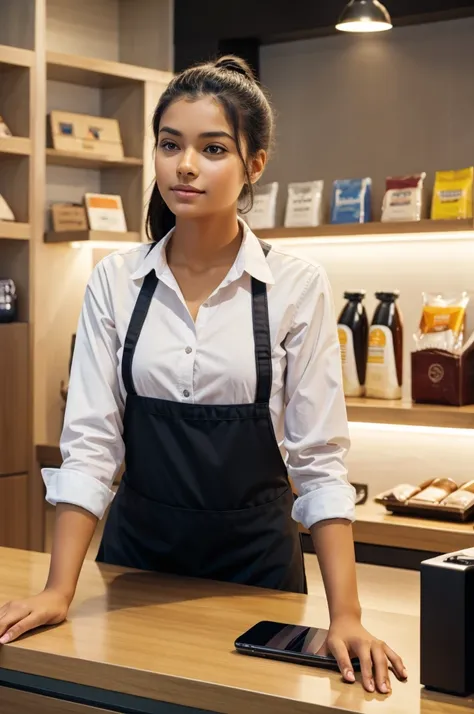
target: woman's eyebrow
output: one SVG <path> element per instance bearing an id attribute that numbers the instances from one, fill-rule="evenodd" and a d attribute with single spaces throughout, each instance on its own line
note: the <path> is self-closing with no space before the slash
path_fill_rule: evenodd
<path id="1" fill-rule="evenodd" d="M 210 131 L 208 132 L 204 132 L 200 134 L 200 138 L 214 138 L 225 137 L 235 141 L 231 135 L 224 131 Z M 160 133 L 168 133 L 175 136 L 180 137 L 184 135 L 179 131 L 170 127 L 165 126 L 160 129 Z"/>

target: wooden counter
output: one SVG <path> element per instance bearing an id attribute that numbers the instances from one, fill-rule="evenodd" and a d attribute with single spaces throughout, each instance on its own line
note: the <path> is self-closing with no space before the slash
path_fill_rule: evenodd
<path id="1" fill-rule="evenodd" d="M 320 626 L 327 626 L 326 600 L 315 594 L 308 597 L 216 583 L 181 579 L 99 565 L 86 561 L 76 598 L 67 622 L 57 627 L 49 628 L 0 649 L 0 686 L 8 682 L 9 688 L 0 692 L 0 711 L 4 714 L 42 712 L 81 714 L 100 710 L 190 714 L 198 710 L 231 714 L 325 714 L 337 712 L 400 714 L 463 714 L 474 710 L 474 700 L 460 700 L 423 691 L 419 684 L 419 618 L 402 610 L 404 601 L 418 597 L 417 573 L 404 573 L 404 589 L 400 588 L 401 609 L 393 613 L 393 592 L 380 572 L 378 590 L 386 588 L 390 607 L 381 596 L 379 604 L 365 611 L 365 625 L 401 653 L 411 675 L 406 683 L 394 681 L 391 697 L 365 693 L 360 685 L 344 685 L 338 673 L 237 655 L 233 649 L 234 638 L 261 618 Z M 46 554 L 0 549 L 0 603 L 35 593 L 43 586 L 49 560 Z M 54 699 L 41 698 L 40 693 L 48 692 Z M 372 578 L 378 570 L 370 567 Z"/>

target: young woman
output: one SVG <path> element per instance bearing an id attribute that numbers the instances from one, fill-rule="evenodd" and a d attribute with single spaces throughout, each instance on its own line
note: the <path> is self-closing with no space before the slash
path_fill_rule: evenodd
<path id="1" fill-rule="evenodd" d="M 153 125 L 156 141 L 156 181 L 148 210 L 148 227 L 153 243 L 107 257 L 95 269 L 87 289 L 77 336 L 61 447 L 64 460 L 61 469 L 44 469 L 48 502 L 58 506 L 50 571 L 44 591 L 31 599 L 9 603 L 0 609 L 0 641 L 3 645 L 38 625 L 58 623 L 65 619 L 96 524 L 112 501 L 98 557 L 101 562 L 304 593 L 306 582 L 297 520 L 310 528 L 323 575 L 331 619 L 328 647 L 336 658 L 346 682 L 354 681 L 350 656 L 360 657 L 365 689 L 389 693 L 388 660 L 400 678 L 407 676 L 399 656 L 363 628 L 357 590 L 351 522 L 354 518 L 354 498 L 343 463 L 349 440 L 341 377 L 339 348 L 328 280 L 322 268 L 261 243 L 238 216 L 238 207 L 252 202 L 252 185 L 262 176 L 274 131 L 270 105 L 247 65 L 236 57 L 227 57 L 189 69 L 173 79 L 156 108 Z M 124 458 L 127 468 L 114 501 L 111 486 Z M 294 503 L 288 472 L 299 496 Z"/>

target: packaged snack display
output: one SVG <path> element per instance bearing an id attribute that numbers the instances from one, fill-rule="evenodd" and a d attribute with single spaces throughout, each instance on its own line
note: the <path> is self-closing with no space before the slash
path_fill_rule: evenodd
<path id="1" fill-rule="evenodd" d="M 277 181 L 271 183 L 255 187 L 254 194 L 254 203 L 252 208 L 244 217 L 252 229 L 262 229 L 275 227 L 276 219 L 276 207 L 279 185 Z"/>
<path id="2" fill-rule="evenodd" d="M 426 174 L 421 173 L 412 175 L 396 177 L 388 177 L 386 180 L 386 191 L 383 202 L 382 211 L 382 222 L 409 221 L 420 221 L 422 216 L 423 192 L 423 184 Z"/>
<path id="3" fill-rule="evenodd" d="M 321 222 L 322 198 L 324 185 L 324 181 L 309 181 L 311 182 L 290 183 L 288 187 L 288 197 L 286 209 L 284 225 L 287 227 L 314 226 L 319 226 Z"/>
<path id="4" fill-rule="evenodd" d="M 403 328 L 401 315 L 396 304 L 400 293 L 396 291 L 375 293 L 379 303 L 375 311 L 369 333 L 368 361 L 366 379 L 366 396 L 378 399 L 401 399 L 402 395 L 403 363 Z"/>
<path id="5" fill-rule="evenodd" d="M 371 221 L 371 194 L 372 180 L 369 178 L 356 179 L 336 180 L 333 186 L 333 194 L 331 216 L 331 223 L 338 224 L 365 223 Z"/>
<path id="6" fill-rule="evenodd" d="M 426 481 L 417 487 L 413 485 L 403 483 L 376 496 L 374 501 L 382 505 L 391 513 L 404 516 L 414 516 L 420 518 L 433 518 L 439 520 L 465 522 L 474 518 L 474 481 L 468 481 L 459 487 L 452 478 L 437 478 Z"/>
<path id="7" fill-rule="evenodd" d="M 367 315 L 363 302 L 365 291 L 344 292 L 344 297 L 347 301 L 338 319 L 338 332 L 341 354 L 343 376 L 344 392 L 346 397 L 362 397 L 365 392 L 365 384 L 368 348 L 368 333 L 369 329 Z"/>
<path id="8" fill-rule="evenodd" d="M 469 301 L 468 293 L 464 292 L 457 295 L 450 295 L 423 293 L 423 310 L 418 332 L 415 336 L 415 344 L 416 350 L 433 349 L 443 350 L 455 354 L 460 354 L 463 346 L 466 311 Z"/>
<path id="9" fill-rule="evenodd" d="M 474 168 L 472 167 L 466 169 L 455 171 L 438 171 L 436 174 L 433 196 L 431 216 L 432 219 L 459 219 L 472 218 L 473 214 L 472 203 Z"/>
<path id="10" fill-rule="evenodd" d="M 426 488 L 414 496 L 409 499 L 413 502 L 439 503 L 458 488 L 455 482 L 448 478 L 443 479 L 436 479 Z"/>

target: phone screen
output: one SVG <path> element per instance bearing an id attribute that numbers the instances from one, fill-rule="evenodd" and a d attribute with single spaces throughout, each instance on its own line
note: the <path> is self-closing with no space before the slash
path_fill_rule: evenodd
<path id="1" fill-rule="evenodd" d="M 280 623 L 264 621 L 257 624 L 249 630 L 237 640 L 236 645 L 262 647 L 288 653 L 318 654 L 322 656 L 329 655 L 324 645 L 328 634 L 326 629 Z"/>

